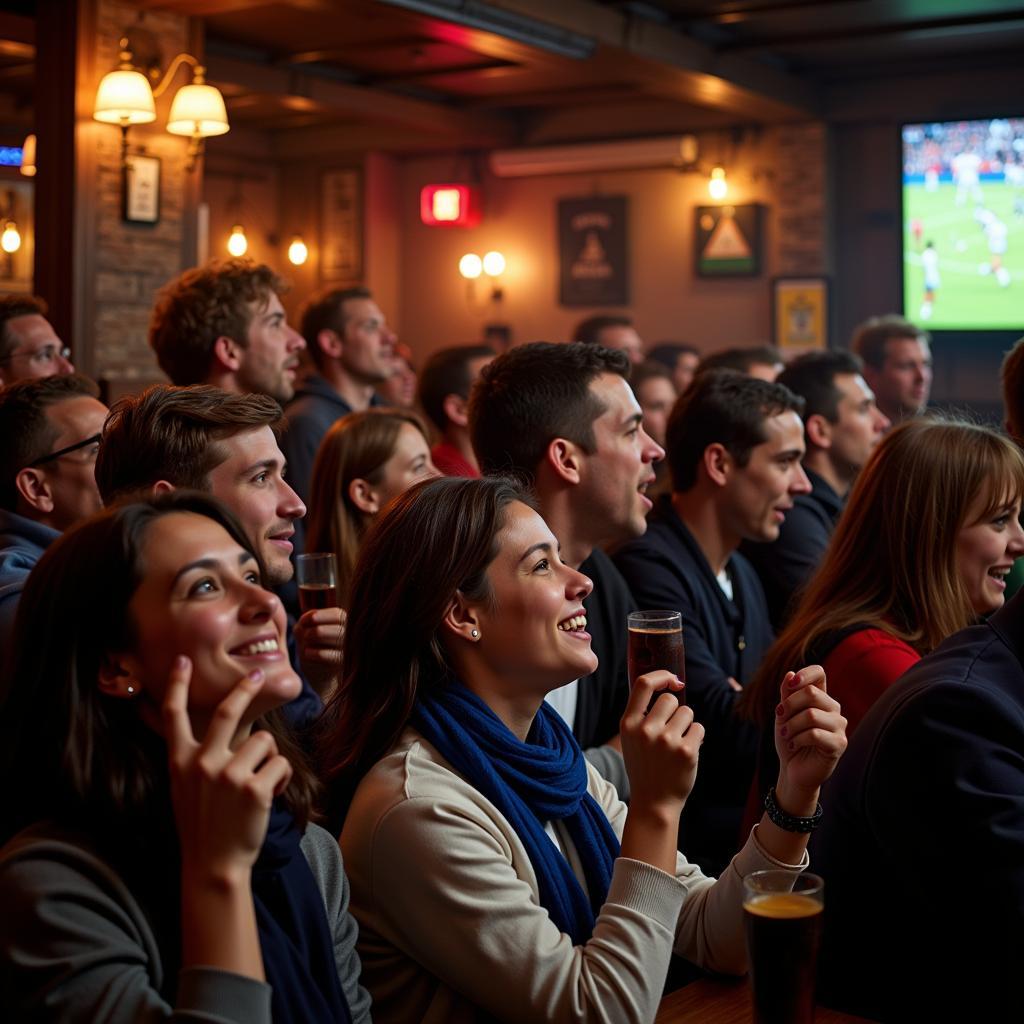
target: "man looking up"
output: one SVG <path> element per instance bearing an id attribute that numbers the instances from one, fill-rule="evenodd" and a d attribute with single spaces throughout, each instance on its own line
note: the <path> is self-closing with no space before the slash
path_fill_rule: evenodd
<path id="1" fill-rule="evenodd" d="M 804 453 L 802 401 L 785 387 L 726 370 L 701 373 L 674 408 L 667 428 L 667 453 L 673 492 L 660 498 L 645 533 L 618 549 L 614 559 L 641 607 L 681 611 L 685 646 L 687 701 L 706 730 L 701 769 L 683 817 L 683 850 L 712 873 L 724 867 L 735 848 L 743 807 L 754 769 L 757 735 L 733 712 L 740 689 L 751 680 L 773 638 L 764 592 L 751 566 L 737 551 L 742 539 L 774 540 L 796 496 L 812 489 L 800 464 Z"/>
<path id="2" fill-rule="evenodd" d="M 923 413 L 927 406 L 932 382 L 932 360 L 928 334 L 896 314 L 869 319 L 855 330 L 850 348 L 863 362 L 865 380 L 874 393 L 880 410 L 894 425 L 907 417 Z"/>
<path id="3" fill-rule="evenodd" d="M 465 345 L 446 348 L 434 352 L 427 361 L 420 375 L 418 394 L 419 404 L 440 435 L 440 439 L 431 450 L 432 461 L 442 474 L 450 476 L 478 477 L 481 471 L 469 437 L 468 415 L 468 402 L 471 388 L 485 366 L 495 358 L 493 350 L 483 345 Z"/>
<path id="4" fill-rule="evenodd" d="M 263 563 L 268 585 L 276 588 L 292 579 L 292 540 L 295 524 L 306 512 L 305 506 L 285 479 L 286 466 L 276 438 L 284 420 L 279 405 L 267 395 L 232 394 L 211 386 L 173 387 L 157 384 L 138 395 L 122 398 L 110 410 L 96 467 L 96 481 L 106 504 L 116 499 L 189 487 L 208 492 L 225 504 L 239 521 Z M 321 694 L 331 686 L 339 663 L 344 615 L 338 608 L 307 612 L 295 623 L 294 634 L 301 671 Z M 293 722 L 306 725 L 320 710 L 320 699 L 309 687 L 288 709 Z"/>
<path id="5" fill-rule="evenodd" d="M 322 438 L 337 419 L 354 411 L 361 411 L 380 402 L 373 389 L 393 375 L 396 335 L 388 327 L 383 313 L 366 288 L 355 287 L 343 289 L 330 289 L 312 300 L 302 314 L 301 329 L 317 373 L 305 380 L 286 410 L 288 423 L 282 445 L 290 470 L 292 483 L 300 497 L 307 501 L 313 464 Z"/>
<path id="6" fill-rule="evenodd" d="M 644 360 L 643 343 L 630 318 L 619 315 L 597 315 L 584 320 L 577 325 L 572 341 L 598 345 L 624 351 L 632 364 L 638 364 Z"/>
<path id="7" fill-rule="evenodd" d="M 48 308 L 42 299 L 24 295 L 11 295 L 0 298 L 0 388 L 18 381 L 74 373 L 74 368 L 70 361 L 70 350 L 65 346 L 45 317 Z"/>
<path id="8" fill-rule="evenodd" d="M 252 260 L 231 259 L 188 270 L 172 281 L 160 292 L 150 321 L 149 340 L 161 368 L 175 385 L 211 384 L 229 392 L 268 395 L 282 405 L 292 398 L 300 351 L 306 346 L 302 336 L 288 325 L 280 299 L 286 284 L 267 265 L 257 265 Z"/>
<path id="9" fill-rule="evenodd" d="M 470 398 L 469 425 L 474 450 L 485 474 L 515 473 L 530 480 L 540 513 L 560 543 L 560 560 L 592 578 L 595 589 L 583 603 L 599 666 L 591 676 L 555 691 L 550 700 L 572 728 L 591 762 L 626 796 L 626 777 L 618 744 L 619 721 L 627 701 L 626 615 L 636 607 L 625 583 L 599 545 L 615 543 L 643 534 L 651 503 L 644 492 L 654 478 L 652 465 L 665 453 L 643 430 L 641 410 L 627 382 L 630 365 L 626 353 L 598 345 L 534 343 L 514 348 L 485 366 Z"/>
<path id="10" fill-rule="evenodd" d="M 816 570 L 825 551 L 852 484 L 890 424 L 886 416 L 878 409 L 872 392 L 861 374 L 861 362 L 855 355 L 843 350 L 809 352 L 793 360 L 777 380 L 804 400 L 804 431 L 806 450 L 802 465 L 811 484 L 811 492 L 797 495 L 775 541 L 769 543 L 744 541 L 741 549 L 754 566 L 764 587 L 773 626 L 777 631 L 784 625 L 787 609 L 795 593 Z"/>
<path id="11" fill-rule="evenodd" d="M 0 392 L 0 533 L 0 657 L 5 657 L 11 646 L 15 614 L 24 581 L 47 547 L 61 532 L 103 507 L 93 473 L 107 408 L 97 400 L 98 389 L 89 379 L 76 375 L 58 375 L 16 383 Z"/>

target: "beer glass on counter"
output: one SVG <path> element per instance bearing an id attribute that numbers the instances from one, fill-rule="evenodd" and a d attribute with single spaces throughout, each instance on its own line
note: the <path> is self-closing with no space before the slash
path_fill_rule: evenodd
<path id="1" fill-rule="evenodd" d="M 814 1024 L 816 964 L 822 929 L 824 882 L 818 875 L 774 869 L 755 872 L 745 877 L 743 903 L 752 989 L 755 1024 Z"/>
<path id="2" fill-rule="evenodd" d="M 627 619 L 628 639 L 628 672 L 630 687 L 634 685 L 638 677 L 654 670 L 663 669 L 675 674 L 679 680 L 685 684 L 685 663 L 681 613 L 668 610 L 651 610 L 630 612 Z M 685 703 L 685 689 L 678 692 L 672 691 L 681 704 Z"/>
<path id="3" fill-rule="evenodd" d="M 337 581 L 337 562 L 334 552 L 301 554 L 296 557 L 296 578 L 298 589 L 300 607 L 303 613 L 311 610 L 338 606 Z"/>

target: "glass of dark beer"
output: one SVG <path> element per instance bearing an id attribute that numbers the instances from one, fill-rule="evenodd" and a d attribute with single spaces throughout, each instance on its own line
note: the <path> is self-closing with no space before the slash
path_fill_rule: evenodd
<path id="1" fill-rule="evenodd" d="M 750 968 L 755 1024 L 814 1024 L 816 964 L 822 929 L 824 888 L 823 880 L 817 875 L 775 869 L 755 872 L 745 878 L 743 903 Z"/>
<path id="2" fill-rule="evenodd" d="M 300 606 L 303 613 L 316 609 L 338 606 L 336 557 L 334 552 L 299 554 L 296 559 L 296 578 L 298 589 Z"/>
<path id="3" fill-rule="evenodd" d="M 630 612 L 627 619 L 628 639 L 628 672 L 630 687 L 634 685 L 638 677 L 654 670 L 663 669 L 675 674 L 679 680 L 685 684 L 685 663 L 681 613 L 668 610 Z M 681 704 L 685 702 L 685 690 L 671 691 Z"/>

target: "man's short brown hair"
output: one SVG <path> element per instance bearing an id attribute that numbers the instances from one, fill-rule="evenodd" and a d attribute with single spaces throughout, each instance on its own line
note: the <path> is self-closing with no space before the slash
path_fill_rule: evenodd
<path id="1" fill-rule="evenodd" d="M 228 456 L 218 441 L 268 425 L 277 435 L 284 419 L 278 403 L 268 396 L 250 393 L 236 394 L 206 384 L 187 387 L 155 385 L 135 396 L 127 396 L 114 404 L 107 418 L 95 470 L 97 486 L 106 505 L 118 498 L 146 491 L 162 479 L 177 487 L 210 490 L 208 474 Z"/>
<path id="2" fill-rule="evenodd" d="M 47 305 L 43 299 L 28 295 L 8 295 L 0 297 L 0 362 L 6 361 L 17 345 L 17 339 L 13 337 L 8 329 L 8 321 L 17 317 L 29 315 L 38 315 L 45 316 L 48 310 Z"/>
<path id="3" fill-rule="evenodd" d="M 160 292 L 150 321 L 149 340 L 161 368 L 176 385 L 201 384 L 209 375 L 214 345 L 218 337 L 226 336 L 245 348 L 253 312 L 249 304 L 268 301 L 271 293 L 282 295 L 288 286 L 270 267 L 245 258 L 217 261 L 186 271 L 170 282 Z"/>
<path id="4" fill-rule="evenodd" d="M 326 357 L 319 344 L 318 337 L 322 330 L 332 330 L 343 338 L 348 318 L 344 308 L 347 302 L 359 299 L 372 299 L 372 293 L 364 286 L 353 286 L 344 288 L 331 287 L 319 293 L 308 302 L 302 311 L 300 331 L 305 340 L 310 357 L 318 368 L 322 368 Z"/>
<path id="5" fill-rule="evenodd" d="M 931 340 L 929 334 L 901 316 L 892 314 L 870 318 L 856 328 L 849 348 L 872 370 L 882 370 L 886 359 L 886 347 L 889 341 L 904 338 L 920 341 L 926 344 Z"/>

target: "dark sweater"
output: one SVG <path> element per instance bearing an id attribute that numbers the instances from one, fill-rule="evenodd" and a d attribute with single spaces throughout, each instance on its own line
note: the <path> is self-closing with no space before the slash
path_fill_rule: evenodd
<path id="1" fill-rule="evenodd" d="M 796 495 L 793 508 L 787 513 L 776 541 L 769 543 L 743 542 L 740 549 L 754 567 L 764 588 L 772 624 L 776 631 L 781 631 L 792 611 L 795 596 L 820 565 L 845 502 L 824 479 L 812 471 L 804 469 L 812 485 L 811 493 Z"/>
<path id="2" fill-rule="evenodd" d="M 682 614 L 686 669 L 686 696 L 697 720 L 707 729 L 697 781 L 683 814 L 683 848 L 689 858 L 717 874 L 737 848 L 743 808 L 755 766 L 757 734 L 754 726 L 735 715 L 738 693 L 727 683 L 730 676 L 743 685 L 749 684 L 774 638 L 761 585 L 750 564 L 738 553 L 731 555 L 726 568 L 733 586 L 733 601 L 727 599 L 699 545 L 673 509 L 670 495 L 661 497 L 650 517 L 647 533 L 617 550 L 615 561 L 641 608 L 678 610 Z"/>

